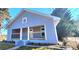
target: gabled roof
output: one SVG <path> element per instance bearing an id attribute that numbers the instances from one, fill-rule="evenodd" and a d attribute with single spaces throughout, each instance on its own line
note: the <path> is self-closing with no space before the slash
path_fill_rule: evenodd
<path id="1" fill-rule="evenodd" d="M 18 15 L 13 19 L 15 20 L 12 20 L 8 23 L 7 28 L 11 26 L 19 17 L 23 15 L 23 14 L 28 12 L 29 13 L 35 14 L 43 17 L 51 19 L 50 21 L 52 21 L 56 26 L 59 22 L 60 18 L 58 17 L 49 15 L 35 11 L 27 10 L 22 9 Z"/>

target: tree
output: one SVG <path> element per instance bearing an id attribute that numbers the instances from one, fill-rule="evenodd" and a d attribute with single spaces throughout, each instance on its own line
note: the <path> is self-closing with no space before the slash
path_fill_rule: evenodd
<path id="1" fill-rule="evenodd" d="M 62 37 L 75 36 L 75 32 L 74 32 L 76 28 L 75 24 L 74 26 L 74 21 L 72 20 L 71 19 L 72 16 L 71 15 L 70 9 L 69 11 L 67 8 L 58 8 L 54 9 L 54 10 L 51 15 L 57 16 L 61 18 L 60 22 L 57 26 L 57 30 L 58 36 L 61 41 Z"/>
<path id="2" fill-rule="evenodd" d="M 8 9 L 6 8 L 0 8 L 0 32 L 2 28 L 6 28 L 3 26 L 2 27 L 2 23 L 4 19 L 8 21 L 10 17 L 9 14 Z M 1 31 L 0 33 L 1 35 Z"/>
<path id="3" fill-rule="evenodd" d="M 79 37 L 79 19 L 77 20 L 75 20 L 76 30 L 75 31 L 76 35 L 75 36 Z"/>
<path id="4" fill-rule="evenodd" d="M 51 14 L 51 15 L 56 16 L 61 18 L 62 21 L 63 19 L 66 20 L 70 20 L 71 16 L 71 12 L 66 8 L 55 8 Z"/>

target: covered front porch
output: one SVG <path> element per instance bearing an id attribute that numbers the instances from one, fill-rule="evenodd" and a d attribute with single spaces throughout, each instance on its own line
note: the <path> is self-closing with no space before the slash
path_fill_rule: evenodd
<path id="1" fill-rule="evenodd" d="M 33 41 L 34 42 L 36 40 L 46 40 L 46 35 L 45 26 L 43 25 L 39 26 L 35 26 L 24 28 L 22 28 L 12 29 L 12 32 L 11 39 L 18 42 L 20 43 L 18 44 L 23 44 L 24 42 L 29 41 Z M 20 42 L 21 40 L 23 43 Z"/>

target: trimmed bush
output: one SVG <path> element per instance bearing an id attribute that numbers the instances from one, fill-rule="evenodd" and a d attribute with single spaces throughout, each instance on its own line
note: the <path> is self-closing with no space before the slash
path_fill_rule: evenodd
<path id="1" fill-rule="evenodd" d="M 1 42 L 8 43 L 15 43 L 15 41 L 8 41 L 4 40 Z"/>

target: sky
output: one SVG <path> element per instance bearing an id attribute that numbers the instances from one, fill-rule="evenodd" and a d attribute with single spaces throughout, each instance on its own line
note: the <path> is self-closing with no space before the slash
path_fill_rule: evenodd
<path id="1" fill-rule="evenodd" d="M 52 8 L 26 8 L 29 10 L 41 12 L 47 14 L 51 14 L 52 12 Z M 23 9 L 19 8 L 10 8 L 9 11 L 11 18 L 13 18 Z"/>
<path id="2" fill-rule="evenodd" d="M 37 11 L 43 13 L 51 15 L 50 14 L 52 13 L 53 9 L 51 8 L 27 8 L 28 10 Z M 9 8 L 9 10 L 8 11 L 11 17 L 11 19 L 15 18 L 18 13 L 23 9 L 21 8 Z M 70 10 L 73 17 L 71 18 L 75 19 L 79 18 L 79 8 L 69 8 L 69 10 Z M 7 34 L 7 30 L 2 29 L 1 31 L 3 34 Z M 5 23 L 3 25 L 7 24 L 6 23 L 6 21 L 2 22 Z"/>
<path id="3" fill-rule="evenodd" d="M 73 19 L 78 20 L 79 16 L 79 8 L 69 8 L 70 12 L 71 10 L 72 17 Z"/>
<path id="4" fill-rule="evenodd" d="M 52 8 L 26 8 L 26 9 L 34 11 L 38 11 L 42 13 L 49 14 L 51 14 L 53 10 Z M 9 12 L 12 20 L 14 17 L 16 17 L 16 15 L 23 9 L 21 8 L 9 8 Z M 79 8 L 69 8 L 69 10 L 70 10 L 72 15 L 72 19 L 76 19 L 79 18 Z"/>
<path id="5" fill-rule="evenodd" d="M 53 10 L 52 8 L 26 8 L 29 10 L 35 11 L 39 11 L 39 12 L 47 14 L 51 14 Z M 9 11 L 11 18 L 11 19 L 15 17 L 22 9 L 20 8 L 10 8 Z M 70 12 L 71 10 L 72 18 L 75 19 L 79 18 L 79 14 L 78 11 L 79 13 L 79 8 L 69 8 Z"/>

